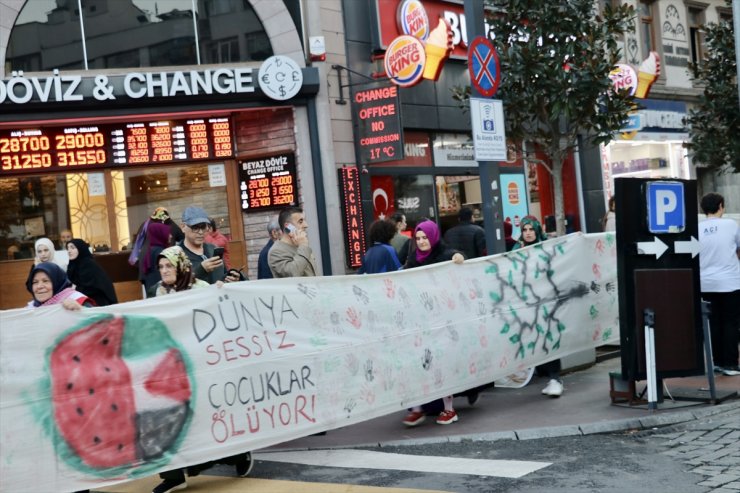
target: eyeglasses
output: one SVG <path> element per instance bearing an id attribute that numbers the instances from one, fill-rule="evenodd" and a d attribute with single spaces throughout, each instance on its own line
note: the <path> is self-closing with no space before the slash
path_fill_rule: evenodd
<path id="1" fill-rule="evenodd" d="M 207 231 L 209 229 L 209 225 L 208 225 L 204 223 L 203 224 L 199 224 L 190 226 L 188 226 L 193 232 L 200 233 Z"/>

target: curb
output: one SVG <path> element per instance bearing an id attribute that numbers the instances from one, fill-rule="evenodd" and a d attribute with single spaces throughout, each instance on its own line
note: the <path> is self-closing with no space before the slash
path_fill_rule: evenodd
<path id="1" fill-rule="evenodd" d="M 583 436 L 632 430 L 640 431 L 657 429 L 719 415 L 740 411 L 740 398 L 732 401 L 703 408 L 671 412 L 642 417 L 619 420 L 589 423 L 578 425 L 569 425 L 496 432 L 423 438 L 419 439 L 398 440 L 327 447 L 310 447 L 287 449 L 281 449 L 280 451 L 295 451 L 397 447 L 420 446 L 447 443 L 478 442 L 484 441 L 489 442 L 507 440 L 527 440 L 573 436 Z M 268 449 L 263 451 L 269 453 Z"/>

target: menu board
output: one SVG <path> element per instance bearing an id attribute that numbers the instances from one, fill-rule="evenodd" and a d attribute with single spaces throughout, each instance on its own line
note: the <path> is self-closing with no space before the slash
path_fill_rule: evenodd
<path id="1" fill-rule="evenodd" d="M 82 169 L 201 160 L 233 157 L 234 151 L 230 121 L 227 117 L 197 119 L 132 122 L 64 127 L 48 127 L 13 129 L 0 129 L 0 176 L 15 173 L 25 173 L 39 171 L 74 171 Z"/>
<path id="2" fill-rule="evenodd" d="M 294 153 L 283 153 L 241 161 L 239 163 L 240 182 L 242 211 L 253 211 L 285 207 L 298 204 L 295 158 Z"/>

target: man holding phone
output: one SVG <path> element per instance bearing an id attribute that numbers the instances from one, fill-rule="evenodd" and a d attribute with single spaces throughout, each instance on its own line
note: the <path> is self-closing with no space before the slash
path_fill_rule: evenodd
<path id="1" fill-rule="evenodd" d="M 308 227 L 302 208 L 294 207 L 287 207 L 280 212 L 278 219 L 281 228 L 284 233 L 280 239 L 274 243 L 268 254 L 268 264 L 274 278 L 303 277 L 312 277 L 317 275 L 317 266 L 315 257 L 308 243 L 307 231 Z"/>
<path id="2" fill-rule="evenodd" d="M 213 244 L 205 242 L 205 237 L 210 227 L 210 221 L 205 211 L 199 207 L 191 206 L 184 210 L 182 218 L 182 229 L 185 237 L 178 245 L 182 247 L 191 262 L 195 277 L 211 284 L 221 281 L 228 282 L 235 282 L 240 280 L 238 276 L 231 274 L 227 275 L 223 259 L 223 249 L 220 249 L 220 257 L 217 253 L 217 249 Z"/>

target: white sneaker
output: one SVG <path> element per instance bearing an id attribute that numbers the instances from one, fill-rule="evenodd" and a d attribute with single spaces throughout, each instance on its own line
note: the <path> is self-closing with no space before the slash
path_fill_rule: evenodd
<path id="1" fill-rule="evenodd" d="M 560 381 L 555 379 L 551 379 L 548 383 L 546 387 L 542 390 L 542 394 L 552 397 L 558 397 L 562 395 L 564 389 L 563 385 Z"/>

